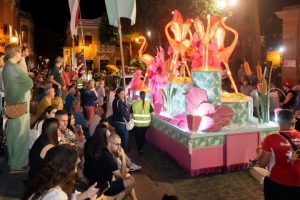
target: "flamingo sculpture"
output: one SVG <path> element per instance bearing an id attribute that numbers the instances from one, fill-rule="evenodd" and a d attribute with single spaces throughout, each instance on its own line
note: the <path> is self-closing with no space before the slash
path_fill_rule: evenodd
<path id="1" fill-rule="evenodd" d="M 202 62 L 203 64 L 206 68 L 207 70 L 208 56 L 208 45 L 209 45 L 211 40 L 215 35 L 217 29 L 220 23 L 220 21 L 216 22 L 213 26 L 214 27 L 210 28 L 210 23 L 211 19 L 210 15 L 207 15 L 207 19 L 208 23 L 207 24 L 206 31 L 204 31 L 204 26 L 202 22 L 197 15 L 196 19 L 195 17 L 194 23 L 194 27 L 196 31 L 196 33 L 201 40 L 202 44 Z"/>
<path id="2" fill-rule="evenodd" d="M 175 10 L 172 22 L 168 23 L 165 28 L 165 33 L 167 37 L 169 43 L 173 50 L 173 55 L 172 60 L 170 64 L 170 70 L 168 76 L 169 80 L 172 80 L 176 74 L 176 66 L 178 62 L 179 56 L 181 56 L 181 63 L 182 63 L 184 67 L 181 66 L 179 76 L 184 76 L 185 78 L 185 71 L 186 69 L 190 77 L 190 73 L 185 56 L 185 53 L 191 45 L 192 43 L 192 34 L 190 30 L 190 25 L 191 27 L 192 21 L 188 18 L 183 24 L 183 20 L 181 15 L 179 11 Z M 170 26 L 172 31 L 174 35 L 174 38 L 171 37 L 168 30 Z M 185 39 L 188 33 L 189 33 L 190 40 L 186 39 Z"/>
<path id="3" fill-rule="evenodd" d="M 218 31 L 217 30 L 216 38 L 218 42 L 217 42 L 220 46 L 219 45 L 219 50 L 217 54 L 217 58 L 218 58 L 220 62 L 223 62 L 226 68 L 228 77 L 229 77 L 232 85 L 234 89 L 236 94 L 238 94 L 238 91 L 235 83 L 232 76 L 229 66 L 228 61 L 237 43 L 238 39 L 238 35 L 237 31 L 232 28 L 229 27 L 224 23 L 227 18 L 225 17 L 220 20 L 223 27 L 225 27 L 223 28 L 220 27 Z M 224 28 L 227 29 L 228 30 L 234 33 L 234 39 L 230 46 L 229 46 L 225 48 L 224 47 L 225 32 Z"/>
<path id="4" fill-rule="evenodd" d="M 150 66 L 152 62 L 152 58 L 153 59 L 155 58 L 149 54 L 143 54 L 144 48 L 146 44 L 146 40 L 144 36 L 140 36 L 139 39 L 143 40 L 143 42 L 138 52 L 139 58 L 145 63 L 147 68 L 146 69 L 145 75 L 143 83 L 142 87 L 143 86 L 144 86 L 145 81 L 148 76 L 148 71 Z"/>

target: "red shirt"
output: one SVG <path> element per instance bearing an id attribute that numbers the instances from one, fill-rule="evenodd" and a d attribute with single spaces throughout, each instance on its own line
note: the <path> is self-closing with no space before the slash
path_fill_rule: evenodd
<path id="1" fill-rule="evenodd" d="M 291 186 L 296 186 L 300 187 L 300 160 L 293 160 L 292 149 L 288 141 L 284 137 L 279 134 L 271 134 L 266 136 L 262 144 L 262 150 L 266 152 L 270 152 L 271 156 L 269 166 L 270 175 L 269 178 L 273 181 L 279 184 Z M 295 130 L 290 131 L 281 131 L 284 133 L 300 148 L 300 133 Z"/>
<path id="2" fill-rule="evenodd" d="M 65 84 L 66 88 L 68 89 L 68 88 L 70 84 L 70 77 L 69 73 L 68 73 L 64 71 L 63 70 L 62 74 Z"/>

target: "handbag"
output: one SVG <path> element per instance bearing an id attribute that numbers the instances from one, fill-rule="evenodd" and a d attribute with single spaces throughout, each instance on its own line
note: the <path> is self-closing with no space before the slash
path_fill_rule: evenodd
<path id="1" fill-rule="evenodd" d="M 8 105 L 4 105 L 4 111 L 6 115 L 8 118 L 12 118 L 13 119 L 18 118 L 27 113 L 28 112 L 27 109 L 27 102 L 24 102 L 15 104 Z"/>
<path id="2" fill-rule="evenodd" d="M 23 102 L 19 103 L 7 105 L 4 105 L 4 111 L 7 117 L 13 119 L 18 118 L 27 113 L 28 112 L 27 107 L 27 102 Z M 10 70 L 8 74 L 8 79 L 7 77 L 6 83 L 5 92 L 7 91 L 8 81 L 8 80 L 10 76 L 11 68 L 8 70 Z"/>
<path id="3" fill-rule="evenodd" d="M 250 159 L 248 165 L 250 175 L 257 181 L 261 184 L 263 184 L 264 179 L 267 175 L 268 177 L 270 173 L 267 169 L 260 167 L 257 159 Z"/>
<path id="4" fill-rule="evenodd" d="M 126 128 L 126 130 L 132 130 L 134 126 L 134 119 L 133 121 L 132 117 L 128 123 L 124 117 L 123 118 L 125 122 Z"/>
<path id="5" fill-rule="evenodd" d="M 134 126 L 134 119 L 133 121 L 132 117 L 128 123 L 124 117 L 123 118 L 126 126 L 126 130 L 132 130 Z M 117 107 L 119 111 L 118 105 L 119 101 L 119 100 L 117 102 Z"/>

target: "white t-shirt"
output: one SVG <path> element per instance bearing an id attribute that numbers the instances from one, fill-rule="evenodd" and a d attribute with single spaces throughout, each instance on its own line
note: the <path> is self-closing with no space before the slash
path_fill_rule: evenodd
<path id="1" fill-rule="evenodd" d="M 94 134 L 95 130 L 101 119 L 101 117 L 99 115 L 95 114 L 90 123 L 89 128 L 89 135 L 92 136 Z"/>
<path id="2" fill-rule="evenodd" d="M 28 71 L 27 65 L 24 57 L 23 58 L 22 56 L 21 61 L 25 69 L 26 74 Z"/>
<path id="3" fill-rule="evenodd" d="M 62 191 L 60 187 L 56 187 L 58 188 L 53 188 L 49 190 L 47 194 L 39 198 L 39 200 L 68 200 L 68 198 L 67 194 L 63 191 Z M 72 194 L 72 200 L 76 200 L 77 195 L 81 193 L 75 190 L 75 193 Z M 27 200 L 31 200 L 33 195 L 32 196 Z"/>
<path id="4" fill-rule="evenodd" d="M 105 96 L 105 88 L 104 90 L 103 85 L 102 87 L 101 85 L 97 87 L 96 90 L 96 91 L 98 95 L 98 99 L 100 106 L 102 106 L 104 102 L 103 99 Z"/>
<path id="5" fill-rule="evenodd" d="M 110 90 L 109 99 L 107 103 L 107 107 L 106 118 L 110 117 L 113 113 L 112 107 L 112 103 L 115 97 L 115 93 L 111 91 Z"/>

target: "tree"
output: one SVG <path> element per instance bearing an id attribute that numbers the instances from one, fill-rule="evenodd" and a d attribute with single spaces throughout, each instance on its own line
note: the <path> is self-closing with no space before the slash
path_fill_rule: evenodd
<path id="1" fill-rule="evenodd" d="M 103 14 L 100 21 L 99 26 L 98 36 L 100 43 L 100 44 L 107 45 L 114 45 L 118 43 L 118 32 L 117 28 L 109 24 L 107 13 L 103 13 Z"/>
<path id="2" fill-rule="evenodd" d="M 280 47 L 282 40 L 282 20 L 278 18 L 274 13 L 265 23 L 262 31 L 265 37 L 265 45 L 266 49 L 277 49 Z"/>

